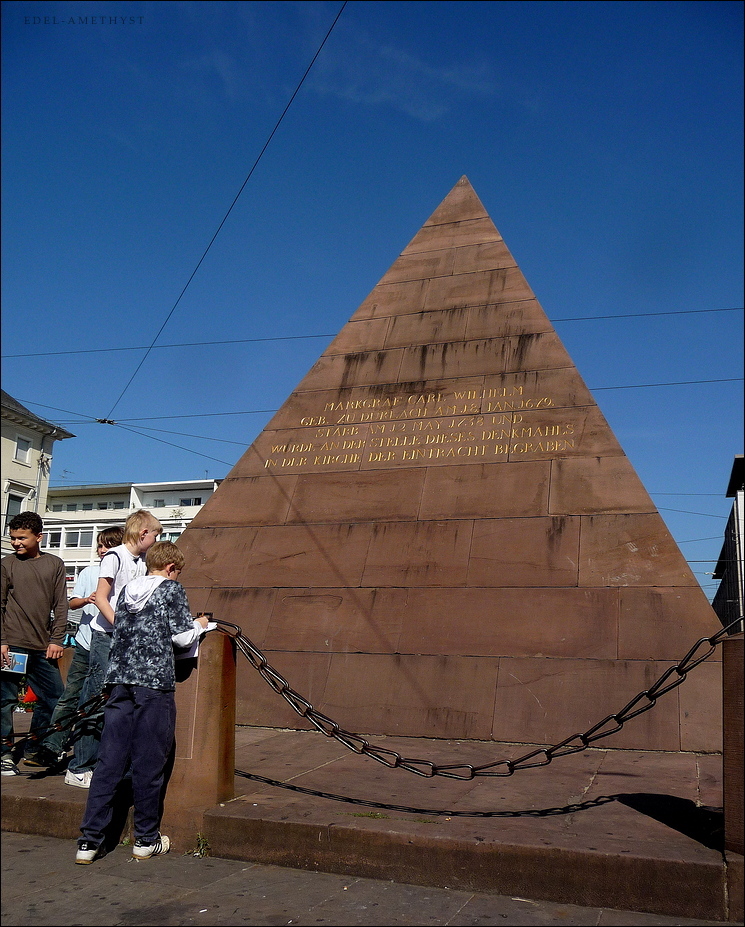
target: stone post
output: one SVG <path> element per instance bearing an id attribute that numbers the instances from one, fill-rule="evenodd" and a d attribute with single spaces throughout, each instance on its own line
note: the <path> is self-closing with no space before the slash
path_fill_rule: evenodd
<path id="1" fill-rule="evenodd" d="M 723 791 L 725 842 L 725 853 L 729 908 L 729 920 L 743 920 L 743 893 L 744 813 L 743 809 L 744 767 L 744 741 L 743 726 L 745 657 L 744 644 L 745 635 L 741 632 L 725 638 L 723 643 Z"/>
<path id="2" fill-rule="evenodd" d="M 204 810 L 234 798 L 236 669 L 234 642 L 228 635 L 214 629 L 201 640 L 197 660 L 177 661 L 177 673 L 184 680 L 177 684 L 176 701 L 177 709 L 175 762 L 168 786 L 162 822 L 162 832 L 168 835 L 176 852 L 186 852 L 197 848 L 198 835 L 202 834 Z"/>

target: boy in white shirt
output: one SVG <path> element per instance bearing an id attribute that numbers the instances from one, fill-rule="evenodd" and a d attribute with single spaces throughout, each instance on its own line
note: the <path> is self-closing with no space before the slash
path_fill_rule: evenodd
<path id="1" fill-rule="evenodd" d="M 142 509 L 130 514 L 125 523 L 122 544 L 108 552 L 101 561 L 96 596 L 97 615 L 90 624 L 92 632 L 88 673 L 82 690 L 80 702 L 81 706 L 102 693 L 114 626 L 114 609 L 121 591 L 128 582 L 146 572 L 144 556 L 156 541 L 162 530 L 161 524 L 149 511 Z M 65 776 L 65 784 L 88 789 L 97 759 L 103 724 L 103 708 L 84 718 L 80 737 L 75 743 L 74 754 Z"/>

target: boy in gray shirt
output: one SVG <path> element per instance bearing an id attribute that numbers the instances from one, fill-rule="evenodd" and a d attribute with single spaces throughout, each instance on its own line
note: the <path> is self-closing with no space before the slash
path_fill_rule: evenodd
<path id="1" fill-rule="evenodd" d="M 10 651 L 26 655 L 25 679 L 37 697 L 26 745 L 27 755 L 36 749 L 38 739 L 48 728 L 53 711 L 63 691 L 63 684 L 57 661 L 64 652 L 63 644 L 68 614 L 65 564 L 59 557 L 42 551 L 43 522 L 38 513 L 27 511 L 15 515 L 7 524 L 14 553 L 3 558 L 0 565 L 2 579 L 0 596 L 2 633 L 0 650 L 3 670 L 0 686 L 2 703 L 2 776 L 16 776 L 19 771 L 13 760 L 13 711 L 17 705 L 19 689 L 24 678 L 23 674 L 5 671 L 11 668 Z"/>

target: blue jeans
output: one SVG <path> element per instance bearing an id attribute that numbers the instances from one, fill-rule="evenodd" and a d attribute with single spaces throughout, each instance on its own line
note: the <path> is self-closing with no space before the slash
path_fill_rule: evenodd
<path id="1" fill-rule="evenodd" d="M 45 651 L 38 651 L 20 647 L 13 647 L 14 651 L 28 654 L 27 669 L 25 676 L 2 672 L 0 682 L 2 755 L 5 756 L 13 752 L 13 713 L 18 704 L 19 689 L 24 678 L 37 697 L 29 730 L 29 738 L 25 746 L 25 756 L 36 752 L 43 738 L 42 733 L 48 729 L 55 706 L 63 691 L 62 680 L 57 661 L 47 659 Z M 37 734 L 38 740 L 32 736 Z"/>
<path id="2" fill-rule="evenodd" d="M 66 752 L 73 738 L 73 724 L 80 702 L 80 698 L 89 667 L 89 651 L 78 644 L 75 649 L 72 661 L 68 669 L 64 691 L 57 703 L 51 718 L 51 724 L 59 723 L 64 729 L 53 733 L 44 740 L 44 747 L 56 754 Z"/>
<path id="3" fill-rule="evenodd" d="M 96 764 L 104 721 L 104 710 L 100 708 L 83 719 L 80 723 L 80 737 L 74 742 L 74 755 L 67 768 L 75 773 L 81 773 L 94 768 Z M 88 672 L 83 685 L 80 697 L 80 707 L 84 706 L 87 701 L 103 692 L 105 674 L 107 670 L 113 635 L 94 630 L 92 634 Z"/>
<path id="4" fill-rule="evenodd" d="M 134 685 L 114 685 L 104 710 L 105 718 L 98 760 L 90 785 L 85 811 L 80 829 L 84 838 L 99 846 L 104 842 L 107 830 L 112 820 L 117 790 L 131 762 L 133 800 L 133 821 L 135 838 L 151 844 L 157 838 L 161 819 L 166 767 L 174 746 L 176 711 L 174 691 L 162 691 Z"/>

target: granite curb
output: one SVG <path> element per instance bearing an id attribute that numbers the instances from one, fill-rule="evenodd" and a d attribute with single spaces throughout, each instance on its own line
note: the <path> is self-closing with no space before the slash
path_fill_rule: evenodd
<path id="1" fill-rule="evenodd" d="M 201 841 L 215 858 L 438 890 L 526 898 L 537 901 L 705 921 L 739 923 L 742 918 L 743 857 L 723 851 L 722 756 L 717 754 L 670 754 L 594 749 L 558 760 L 545 769 L 529 769 L 508 779 L 470 781 L 423 779 L 356 754 L 318 733 L 238 726 L 236 730 L 235 798 L 201 811 L 201 829 L 179 831 L 178 820 L 164 820 L 164 831 L 173 837 L 175 853 L 188 852 Z M 2 778 L 2 830 L 74 841 L 88 792 L 64 785 L 64 777 L 21 766 L 22 776 Z M 459 754 L 502 756 L 516 745 L 432 741 L 425 738 L 377 738 L 386 748 L 424 757 Z"/>

